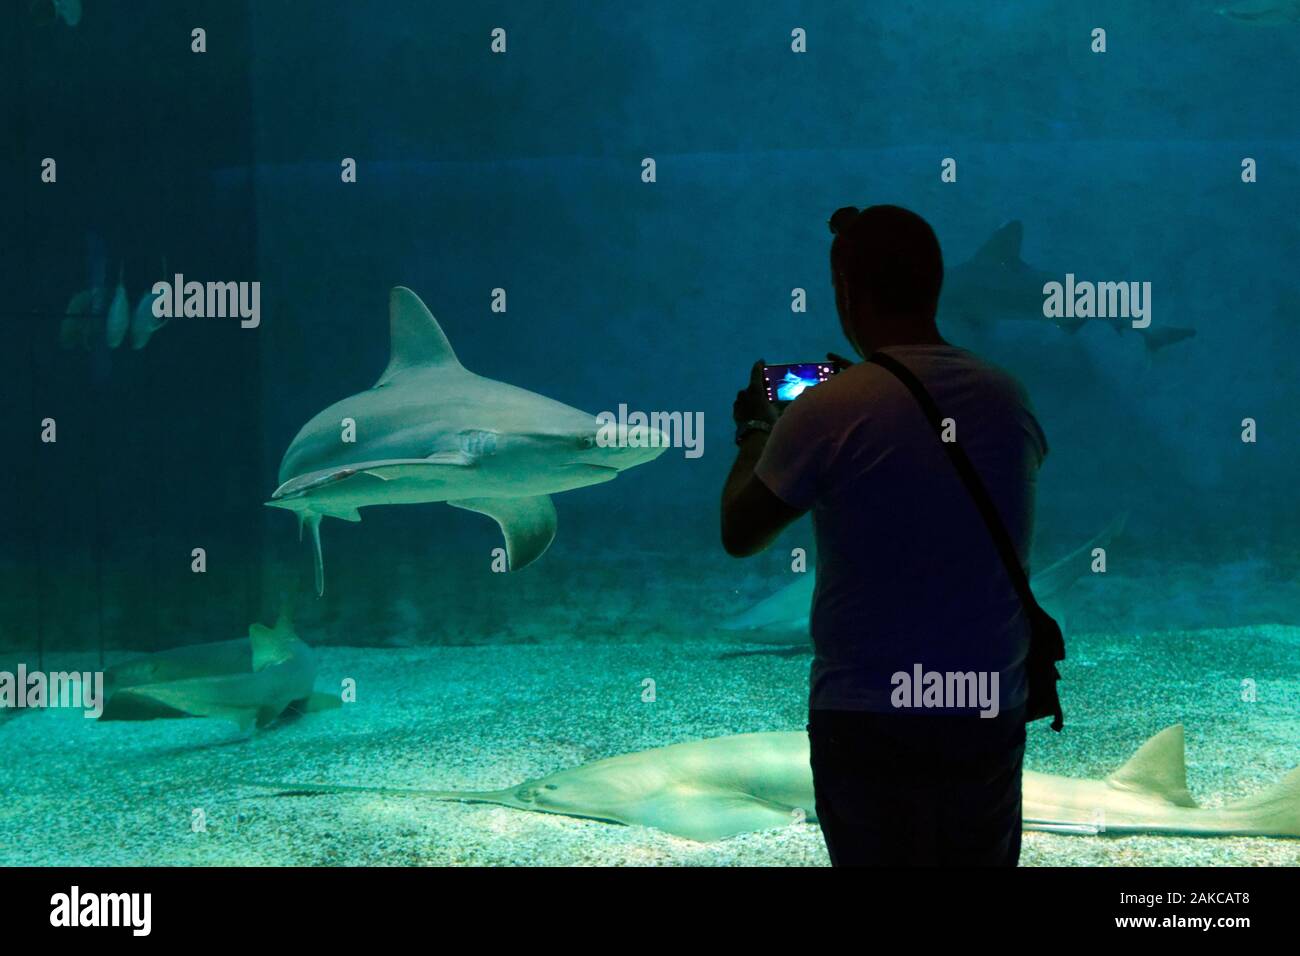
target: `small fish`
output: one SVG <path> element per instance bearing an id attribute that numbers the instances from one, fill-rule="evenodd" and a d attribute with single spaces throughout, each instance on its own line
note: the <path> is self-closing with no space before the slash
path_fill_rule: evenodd
<path id="1" fill-rule="evenodd" d="M 72 297 L 67 306 L 60 328 L 60 347 L 66 350 L 79 348 L 88 352 L 92 347 L 96 327 L 106 311 L 108 295 L 107 289 L 99 286 L 80 291 Z"/>
<path id="2" fill-rule="evenodd" d="M 105 325 L 105 339 L 110 349 L 115 349 L 122 343 L 130 327 L 130 310 L 126 292 L 123 282 L 123 267 L 119 268 L 119 279 L 108 313 Z"/>
<path id="3" fill-rule="evenodd" d="M 76 27 L 80 22 L 82 15 L 82 0 L 32 0 L 29 7 L 33 17 L 37 23 L 44 24 L 60 19 L 70 27 Z"/>
<path id="4" fill-rule="evenodd" d="M 131 347 L 135 350 L 143 349 L 156 331 L 168 322 L 168 318 L 159 318 L 154 314 L 153 305 L 160 296 L 151 292 L 146 292 L 138 302 L 132 315 L 131 324 Z M 164 261 L 163 268 L 164 275 L 166 272 L 166 265 Z"/>
<path id="5" fill-rule="evenodd" d="M 1215 9 L 1215 13 L 1233 21 L 1254 25 L 1273 26 L 1300 23 L 1300 0 L 1240 0 Z"/>

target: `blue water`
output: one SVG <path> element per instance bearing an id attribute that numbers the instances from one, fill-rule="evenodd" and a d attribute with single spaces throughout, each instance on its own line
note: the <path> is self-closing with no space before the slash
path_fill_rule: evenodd
<path id="1" fill-rule="evenodd" d="M 1128 583 L 1112 592 L 1090 580 L 1070 609 L 1075 628 L 1113 631 L 1297 623 L 1300 444 L 1296 440 L 1300 116 L 1294 94 L 1300 23 L 1251 26 L 1214 13 L 1215 3 L 816 3 L 510 3 L 488 7 L 431 3 L 87 1 L 80 24 L 38 23 L 22 2 L 6 5 L 1 38 L 5 228 L 0 489 L 0 649 L 31 661 L 68 650 L 108 655 L 239 637 L 293 600 L 301 632 L 317 645 L 458 644 L 716 638 L 719 624 L 787 583 L 790 548 L 812 545 L 809 527 L 797 524 L 770 554 L 740 566 L 717 543 L 717 495 L 732 458 L 730 404 L 755 358 L 811 362 L 844 350 L 827 273 L 828 215 L 842 204 L 900 203 L 932 222 L 951 270 L 1008 220 L 1024 222 L 1024 261 L 1063 278 L 1152 282 L 1153 327 L 1193 327 L 1196 336 L 1150 354 L 1138 337 L 1093 324 L 1073 334 L 1035 322 L 963 323 L 939 306 L 943 334 L 1007 367 L 1026 384 L 1053 449 L 1040 479 L 1037 553 L 1051 561 L 1127 512 L 1127 530 L 1108 557 Z M 628 407 L 704 414 L 704 455 L 667 454 L 612 481 L 556 496 L 560 532 L 546 556 L 516 575 L 489 572 L 498 528 L 482 516 L 438 505 L 367 509 L 360 524 L 325 522 L 329 588 L 314 597 L 310 553 L 289 513 L 266 508 L 282 454 L 302 423 L 335 400 L 370 387 L 388 362 L 387 295 L 405 284 L 430 306 L 467 369 L 594 413 Z M 131 304 L 163 276 L 261 283 L 261 324 L 252 330 L 226 319 L 173 319 L 143 350 L 60 347 L 67 302 L 103 269 L 111 288 L 121 266 Z M 507 29 L 507 53 L 490 52 L 492 28 Z M 43 158 L 57 160 L 57 183 L 39 181 Z M 207 52 L 190 52 L 192 28 L 206 29 Z M 57 421 L 57 443 L 39 441 L 44 418 Z M 1090 51 L 1094 27 L 1106 29 L 1107 52 Z M 356 183 L 340 181 L 343 159 L 356 159 Z M 793 29 L 806 30 L 807 53 L 791 52 Z M 1257 161 L 1258 182 L 1241 181 L 1245 157 Z M 957 160 L 957 182 L 940 181 L 945 158 Z M 806 290 L 807 312 L 791 312 L 794 288 Z M 206 550 L 207 571 L 192 571 L 192 549 Z M 1242 442 L 1244 418 L 1257 422 L 1257 442 Z M 494 289 L 507 290 L 508 310 L 492 311 Z M 655 159 L 656 182 L 642 181 L 644 158 Z"/>

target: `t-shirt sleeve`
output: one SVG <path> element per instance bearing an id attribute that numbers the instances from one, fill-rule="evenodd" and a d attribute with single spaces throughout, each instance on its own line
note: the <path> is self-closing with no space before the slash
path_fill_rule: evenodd
<path id="1" fill-rule="evenodd" d="M 811 507 L 823 489 L 828 465 L 829 436 L 827 415 L 810 393 L 789 404 L 775 425 L 755 468 L 755 475 L 774 495 L 793 508 L 805 510 Z"/>

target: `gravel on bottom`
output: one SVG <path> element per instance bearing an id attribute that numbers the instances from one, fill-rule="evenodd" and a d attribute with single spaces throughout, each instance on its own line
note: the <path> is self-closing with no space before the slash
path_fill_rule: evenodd
<path id="1" fill-rule="evenodd" d="M 73 711 L 34 711 L 0 720 L 0 864 L 22 865 L 826 865 L 827 856 L 816 825 L 799 824 L 704 845 L 648 829 L 399 795 L 353 794 L 274 798 L 252 781 L 318 782 L 402 788 L 494 789 L 616 754 L 729 733 L 798 729 L 804 725 L 808 657 L 762 653 L 736 657 L 737 643 L 667 643 L 320 649 L 319 690 L 356 680 L 357 701 L 241 738 L 233 724 L 212 719 L 99 724 Z M 1213 805 L 1254 792 L 1300 764 L 1300 627 L 1269 626 L 1202 631 L 1072 635 L 1065 673 L 1067 728 L 1058 736 L 1039 723 L 1030 729 L 1026 768 L 1071 776 L 1104 777 L 1161 727 L 1181 721 L 1187 726 L 1189 787 L 1202 804 Z M 1021 865 L 1300 865 L 1300 839 L 1067 836 L 1026 832 Z M 91 666 L 88 658 L 62 654 L 47 662 L 51 671 Z"/>

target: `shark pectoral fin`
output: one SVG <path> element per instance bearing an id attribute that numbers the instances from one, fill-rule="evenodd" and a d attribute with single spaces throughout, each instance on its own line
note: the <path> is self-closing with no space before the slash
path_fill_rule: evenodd
<path id="1" fill-rule="evenodd" d="M 476 459 L 460 451 L 433 454 L 429 458 L 379 460 L 359 462 L 302 475 L 285 482 L 277 488 L 267 506 L 283 508 L 301 513 L 314 511 L 329 516 L 355 522 L 361 520 L 357 507 L 328 500 L 314 494 L 326 489 L 337 491 L 342 487 L 349 487 L 356 482 L 376 479 L 387 481 L 409 478 L 428 480 L 436 467 L 463 467 L 473 465 Z"/>
<path id="2" fill-rule="evenodd" d="M 556 534 L 557 517 L 554 505 L 549 496 L 509 498 L 476 498 L 447 501 L 449 505 L 489 516 L 499 524 L 505 538 L 509 570 L 519 570 L 536 560 L 546 551 Z"/>
<path id="3" fill-rule="evenodd" d="M 361 466 L 358 474 L 385 481 L 393 481 L 405 479 L 428 480 L 434 477 L 439 469 L 449 467 L 456 468 L 467 467 L 475 464 L 475 459 L 459 451 L 434 454 L 426 459 L 418 459 L 383 461 Z"/>
<path id="4" fill-rule="evenodd" d="M 1187 788 L 1184 752 L 1184 729 L 1180 723 L 1169 727 L 1147 740 L 1125 764 L 1106 778 L 1106 784 L 1118 790 L 1141 793 L 1160 798 L 1176 806 L 1197 807 Z"/>
<path id="5" fill-rule="evenodd" d="M 257 729 L 262 729 L 273 723 L 284 712 L 284 708 L 272 707 L 261 707 L 251 712 L 253 716 L 255 725 Z M 241 730 L 246 730 L 247 728 L 241 720 Z"/>
<path id="6" fill-rule="evenodd" d="M 314 692 L 304 701 L 299 702 L 299 710 L 304 713 L 311 713 L 341 708 L 342 700 L 338 693 Z"/>

